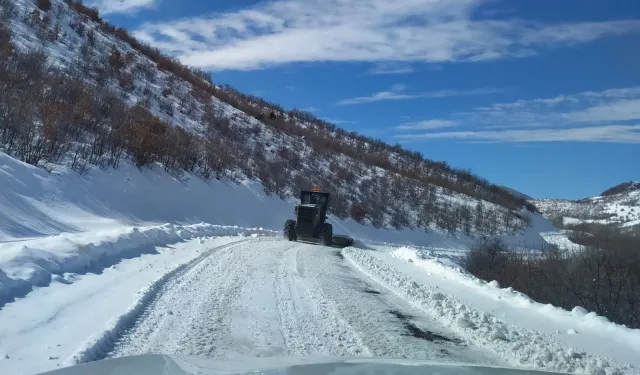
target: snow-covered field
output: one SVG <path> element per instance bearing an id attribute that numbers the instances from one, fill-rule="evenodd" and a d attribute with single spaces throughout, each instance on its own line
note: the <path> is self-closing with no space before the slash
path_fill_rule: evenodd
<path id="1" fill-rule="evenodd" d="M 85 177 L 58 166 L 49 173 L 0 154 L 0 362 L 1 374 L 33 374 L 67 365 L 110 357 L 149 352 L 173 353 L 204 357 L 239 358 L 249 356 L 322 355 L 374 356 L 485 364 L 601 374 L 640 373 L 640 334 L 578 309 L 571 312 L 536 304 L 518 293 L 473 279 L 448 260 L 437 261 L 425 254 L 459 255 L 468 249 L 473 239 L 424 230 L 394 231 L 332 219 L 336 233 L 352 235 L 362 243 L 358 248 L 338 249 L 283 241 L 279 235 L 283 221 L 293 215 L 292 202 L 265 196 L 259 183 L 248 181 L 239 184 L 217 181 L 206 183 L 194 176 L 181 183 L 158 168 L 142 172 L 126 164 L 119 170 L 93 170 Z M 567 240 L 564 236 L 539 215 L 532 215 L 532 226 L 521 235 L 504 238 L 527 251 L 529 245 Z"/>

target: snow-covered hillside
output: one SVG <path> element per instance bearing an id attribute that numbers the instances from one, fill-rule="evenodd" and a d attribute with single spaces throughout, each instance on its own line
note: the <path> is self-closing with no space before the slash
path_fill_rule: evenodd
<path id="1" fill-rule="evenodd" d="M 534 201 L 539 210 L 549 219 L 561 218 L 564 224 L 594 223 L 608 225 L 614 225 L 624 228 L 640 225 L 640 182 L 628 182 L 609 189 L 598 196 L 575 201 L 566 200 L 544 199 L 539 199 Z"/>
<path id="2" fill-rule="evenodd" d="M 155 50 L 139 43 L 124 30 L 105 23 L 95 11 L 72 1 L 55 0 L 42 2 L 51 5 L 38 8 L 33 0 L 10 1 L 13 9 L 2 11 L 12 33 L 9 49 L 24 54 L 18 57 L 33 64 L 35 71 L 22 71 L 9 65 L 6 75 L 15 74 L 38 79 L 38 75 L 59 74 L 53 81 L 44 79 L 31 87 L 41 88 L 42 92 L 33 92 L 6 82 L 6 90 L 27 98 L 41 97 L 46 103 L 26 101 L 21 105 L 35 109 L 16 114 L 27 126 L 2 132 L 5 151 L 34 165 L 63 164 L 83 172 L 91 165 L 107 168 L 118 167 L 122 158 L 131 160 L 139 167 L 163 167 L 178 179 L 190 173 L 205 178 L 260 181 L 265 190 L 283 197 L 295 196 L 302 187 L 321 186 L 333 194 L 331 211 L 339 218 L 355 218 L 359 222 L 398 228 L 435 227 L 455 233 L 462 231 L 469 235 L 515 233 L 528 225 L 518 211 L 527 204 L 524 199 L 465 171 L 452 169 L 445 163 L 424 159 L 420 154 L 352 133 L 297 111 L 288 111 L 231 89 L 212 85 L 201 71 L 197 74 Z M 50 117 L 40 118 L 36 108 L 61 106 L 66 110 L 43 111 Z M 55 131 L 44 132 L 44 127 L 57 127 Z M 82 123 L 70 127 L 69 121 Z M 50 93 L 61 93 L 50 99 Z"/>

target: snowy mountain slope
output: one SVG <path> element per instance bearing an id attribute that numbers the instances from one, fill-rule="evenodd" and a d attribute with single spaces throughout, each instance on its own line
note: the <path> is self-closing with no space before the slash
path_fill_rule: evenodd
<path id="1" fill-rule="evenodd" d="M 534 201 L 539 210 L 549 219 L 558 218 L 562 218 L 564 224 L 594 223 L 624 227 L 630 227 L 640 225 L 640 182 L 627 182 L 607 190 L 599 196 L 584 199 L 576 201 L 547 199 L 539 199 Z"/>
<path id="2" fill-rule="evenodd" d="M 102 112 L 104 102 L 121 101 L 135 108 L 128 115 L 135 116 L 148 112 L 158 117 L 160 122 L 142 117 L 143 130 L 133 129 L 133 138 L 139 138 L 159 129 L 169 136 L 152 138 L 152 151 L 137 149 L 126 138 L 132 134 L 125 131 L 109 142 L 123 142 L 135 163 L 146 167 L 161 164 L 177 178 L 182 178 L 184 170 L 207 179 L 213 176 L 235 180 L 260 180 L 266 189 L 282 196 L 295 196 L 299 188 L 320 185 L 334 194 L 332 210 L 339 218 L 349 217 L 378 226 L 411 227 L 438 227 L 454 232 L 463 230 L 469 234 L 492 234 L 517 231 L 527 225 L 516 212 L 526 203 L 505 190 L 466 172 L 452 170 L 446 163 L 426 160 L 419 154 L 351 133 L 296 111 L 287 111 L 253 97 L 245 96 L 230 88 L 211 85 L 205 76 L 196 74 L 156 51 L 135 41 L 126 31 L 107 24 L 92 10 L 72 1 L 53 0 L 50 10 L 39 10 L 32 0 L 15 0 L 7 23 L 12 27 L 15 50 L 24 53 L 43 51 L 50 63 L 70 79 L 87 85 Z M 55 163 L 69 164 L 83 172 L 89 163 L 105 168 L 119 166 L 112 153 L 101 152 L 104 141 L 97 140 L 105 130 L 109 133 L 123 121 L 106 117 L 95 121 L 112 123 L 103 128 L 88 125 L 86 134 L 78 135 L 66 154 L 56 156 Z M 194 138 L 175 131 L 163 130 L 164 124 L 188 130 Z M 479 220 L 474 220 L 475 208 L 480 201 L 485 206 Z M 182 153 L 165 151 L 182 146 L 189 157 L 178 157 Z M 271 110 L 275 117 L 255 115 Z M 177 144 L 176 138 L 196 145 Z M 24 158 L 18 151 L 12 150 L 12 155 Z M 46 165 L 46 158 L 33 163 Z M 80 119 L 88 114 L 78 113 Z"/>
<path id="3" fill-rule="evenodd" d="M 640 181 L 628 181 L 615 186 L 604 191 L 600 196 L 612 196 L 624 193 L 631 193 L 635 192 L 640 191 Z"/>
<path id="4" fill-rule="evenodd" d="M 517 201 L 504 195 L 503 191 L 466 173 L 454 173 L 445 164 L 424 160 L 377 142 L 305 121 L 280 111 L 290 129 L 255 118 L 205 91 L 170 61 L 159 59 L 124 39 L 127 34 L 100 21 L 96 14 L 91 14 L 79 3 L 53 0 L 50 10 L 40 11 L 31 0 L 10 1 L 13 8 L 2 8 L 4 18 L 14 32 L 10 39 L 18 52 L 14 66 L 46 65 L 40 50 L 53 66 L 64 70 L 6 71 L 26 79 L 40 79 L 45 91 L 39 93 L 19 91 L 40 84 L 12 86 L 14 79 L 0 82 L 2 88 L 17 90 L 27 104 L 34 94 L 59 93 L 51 103 L 32 102 L 20 115 L 43 112 L 51 104 L 55 113 L 73 112 L 73 117 L 56 118 L 18 117 L 24 126 L 6 128 L 1 134 L 13 134 L 1 148 L 52 172 L 34 168 L 0 152 L 2 223 L 0 227 L 4 267 L 5 302 L 28 293 L 32 285 L 47 285 L 56 274 L 99 265 L 101 256 L 120 257 L 184 239 L 174 227 L 164 225 L 205 223 L 246 228 L 263 227 L 278 230 L 286 218 L 291 217 L 291 202 L 265 194 L 266 190 L 285 197 L 314 182 L 332 191 L 335 232 L 376 243 L 387 242 L 465 250 L 477 234 L 508 235 L 518 246 L 535 248 L 545 240 L 537 226 L 526 226 L 535 215 L 514 205 Z M 343 144 L 351 144 L 365 159 L 358 159 L 342 149 L 318 149 L 317 140 L 342 139 Z M 184 149 L 175 149 L 174 139 L 192 140 L 212 130 L 202 124 L 213 121 L 216 128 L 204 144 L 187 144 Z M 23 151 L 48 149 L 60 149 L 56 159 L 37 158 Z M 215 88 L 229 103 L 240 97 L 241 93 Z M 434 179 L 444 186 L 437 186 L 409 176 L 407 171 Z M 147 116 L 135 117 L 148 110 L 174 127 L 170 128 Z M 222 160 L 239 159 L 245 164 L 224 165 L 213 171 Z M 261 169 L 288 170 L 292 174 L 273 176 Z M 74 128 L 82 129 L 60 140 L 54 136 Z M 137 146 L 157 142 L 157 149 L 150 151 Z M 54 131 L 48 127 L 51 122 L 67 124 Z M 388 158 L 388 163 L 371 162 L 371 157 Z M 121 99 L 136 107 L 128 110 L 119 103 Z M 76 100 L 64 107 L 67 93 Z M 98 113 L 118 113 L 116 117 L 100 117 Z M 218 234 L 228 229 L 206 227 Z M 208 108 L 214 108 L 213 120 L 208 117 Z M 459 179 L 468 185 L 449 185 Z M 188 155 L 175 165 L 177 155 Z M 300 133 L 300 129 L 311 129 L 311 133 Z M 191 133 L 174 132 L 184 128 Z M 194 149 L 205 154 L 190 154 Z M 339 169 L 351 165 L 353 170 Z"/>

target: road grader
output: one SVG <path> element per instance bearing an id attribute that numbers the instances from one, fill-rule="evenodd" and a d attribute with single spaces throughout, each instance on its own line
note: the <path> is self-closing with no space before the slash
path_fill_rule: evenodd
<path id="1" fill-rule="evenodd" d="M 327 212 L 330 196 L 328 192 L 322 192 L 320 188 L 312 188 L 314 189 L 301 191 L 300 196 L 300 203 L 294 207 L 295 219 L 290 219 L 285 222 L 283 231 L 284 237 L 290 241 L 296 241 L 300 240 L 310 242 L 320 243 L 325 246 L 332 246 L 345 247 L 353 245 L 353 239 L 347 236 L 333 234 L 333 225 L 326 222 L 328 217 Z"/>

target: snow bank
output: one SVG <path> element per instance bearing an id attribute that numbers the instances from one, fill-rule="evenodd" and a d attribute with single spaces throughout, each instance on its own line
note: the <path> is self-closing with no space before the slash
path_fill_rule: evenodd
<path id="1" fill-rule="evenodd" d="M 233 225 L 245 228 L 261 227 L 280 231 L 285 220 L 293 216 L 293 201 L 286 201 L 273 196 L 266 196 L 260 184 L 254 181 L 244 181 L 238 184 L 215 180 L 207 182 L 191 174 L 186 182 L 176 180 L 160 168 L 142 171 L 124 162 L 120 169 L 103 171 L 93 168 L 85 178 L 66 168 L 56 166 L 51 174 L 0 153 L 0 243 L 22 239 L 88 231 L 122 229 L 122 227 L 157 225 L 168 223 L 192 224 L 201 222 L 223 225 Z M 349 220 L 341 221 L 331 217 L 335 234 L 343 234 L 378 242 L 391 242 L 409 245 L 423 245 L 436 243 L 456 245 L 459 241 L 438 232 L 426 233 L 422 230 L 381 230 Z"/>
<path id="2" fill-rule="evenodd" d="M 640 333 L 614 324 L 603 318 L 585 312 L 578 308 L 570 312 L 548 305 L 539 304 L 510 288 L 502 289 L 495 283 L 486 283 L 467 274 L 454 264 L 417 254 L 413 249 L 401 248 L 391 252 L 373 251 L 347 247 L 343 253 L 356 267 L 400 296 L 407 299 L 460 334 L 475 345 L 486 348 L 501 355 L 513 365 L 547 370 L 594 374 L 640 374 Z"/>
<path id="3" fill-rule="evenodd" d="M 266 196 L 259 182 L 247 181 L 237 184 L 215 180 L 208 182 L 190 174 L 187 181 L 178 181 L 160 168 L 141 171 L 124 161 L 118 171 L 93 169 L 84 177 L 67 168 L 55 166 L 51 173 L 16 160 L 0 152 L 0 242 L 26 238 L 56 235 L 65 232 L 83 232 L 135 226 L 158 225 L 166 223 L 194 224 L 202 222 L 223 225 L 235 225 L 246 228 L 257 227 L 280 230 L 285 220 L 293 216 L 293 201 L 286 201 L 273 196 Z M 371 243 L 430 247 L 467 250 L 474 240 L 463 235 L 452 236 L 434 229 L 401 230 L 381 229 L 368 225 L 362 225 L 350 219 L 344 220 L 330 218 L 335 234 L 343 234 Z M 558 232 L 555 228 L 539 215 L 534 215 L 534 225 L 521 235 L 510 237 L 514 243 L 534 246 L 544 241 L 541 232 Z"/>
<path id="4" fill-rule="evenodd" d="M 520 214 L 529 218 L 530 222 L 529 226 L 517 235 L 506 235 L 501 237 L 505 243 L 512 249 L 518 251 L 525 251 L 536 250 L 543 251 L 548 249 L 549 245 L 556 245 L 561 249 L 574 250 L 579 248 L 579 245 L 571 242 L 565 233 L 559 230 L 544 217 L 540 214 L 522 210 Z"/>
<path id="5" fill-rule="evenodd" d="M 400 259 L 425 272 L 448 280 L 468 289 L 467 294 L 475 294 L 481 298 L 488 297 L 493 300 L 500 301 L 516 309 L 522 309 L 529 313 L 535 313 L 549 317 L 559 324 L 565 324 L 565 327 L 547 327 L 547 331 L 557 331 L 561 329 L 565 331 L 575 328 L 584 333 L 588 330 L 600 332 L 605 332 L 618 338 L 623 338 L 625 343 L 631 346 L 635 346 L 634 350 L 640 353 L 640 330 L 629 329 L 625 326 L 610 322 L 605 316 L 599 316 L 594 312 L 589 312 L 578 306 L 569 311 L 551 305 L 535 302 L 526 295 L 509 287 L 501 289 L 499 283 L 494 280 L 488 283 L 468 273 L 457 264 L 447 259 L 441 259 L 427 255 L 414 249 L 403 247 L 395 250 L 390 254 L 394 257 Z M 497 309 L 506 317 L 508 312 L 501 308 Z M 518 325 L 526 325 L 526 322 L 518 321 Z M 534 321 L 531 328 L 538 328 Z M 466 294 L 458 294 L 462 299 Z"/>
<path id="6" fill-rule="evenodd" d="M 65 274 L 65 279 L 52 282 L 49 287 L 36 289 L 26 297 L 4 306 L 0 311 L 0 372 L 4 375 L 19 374 L 23 375 L 38 374 L 75 363 L 75 357 L 98 355 L 100 348 L 107 349 L 111 342 L 108 338 L 117 338 L 117 328 L 128 329 L 128 324 L 135 316 L 135 308 L 153 298 L 150 293 L 161 288 L 169 273 L 178 276 L 176 269 L 188 270 L 201 259 L 211 256 L 213 251 L 221 251 L 239 243 L 255 243 L 261 239 L 234 237 L 203 237 L 174 244 L 167 247 L 156 247 L 157 254 L 144 254 L 132 259 L 125 259 L 98 274 L 90 273 L 82 275 Z"/>
<path id="7" fill-rule="evenodd" d="M 280 230 L 284 220 L 292 215 L 291 205 L 279 199 L 265 196 L 260 185 L 254 182 L 235 184 L 214 180 L 208 183 L 192 175 L 186 182 L 178 181 L 160 168 L 142 171 L 125 162 L 118 170 L 106 170 L 93 169 L 84 177 L 67 168 L 54 167 L 52 174 L 16 160 L 0 152 L 0 242 L 26 238 L 56 235 L 66 232 L 73 233 L 136 226 L 160 225 L 166 223 L 194 224 L 203 222 L 222 225 L 235 225 L 246 228 L 260 227 Z"/>
<path id="8" fill-rule="evenodd" d="M 84 274 L 89 272 L 98 273 L 124 259 L 156 252 L 156 246 L 163 246 L 199 237 L 211 236 L 250 235 L 274 235 L 275 232 L 260 228 L 252 229 L 245 229 L 235 226 L 225 226 L 206 224 L 182 225 L 165 224 L 161 226 L 139 227 L 106 230 L 101 232 L 67 233 L 43 238 L 0 243 L 0 307 L 17 298 L 25 296 L 35 287 L 47 286 L 54 280 L 64 281 L 64 273 Z"/>

